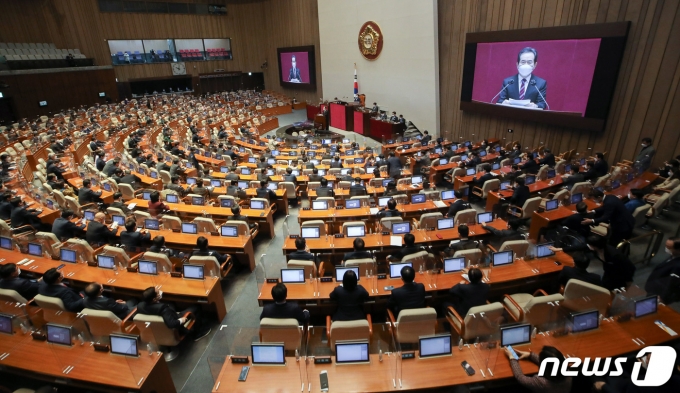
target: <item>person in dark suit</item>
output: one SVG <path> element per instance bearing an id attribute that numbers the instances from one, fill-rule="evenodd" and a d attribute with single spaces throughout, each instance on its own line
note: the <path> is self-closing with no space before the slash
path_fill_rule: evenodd
<path id="1" fill-rule="evenodd" d="M 63 173 L 67 171 L 59 167 L 59 161 L 53 160 L 51 160 L 48 165 L 46 169 L 46 174 L 53 174 L 60 180 L 64 180 Z"/>
<path id="2" fill-rule="evenodd" d="M 278 283 L 272 288 L 271 293 L 274 303 L 266 304 L 263 308 L 260 318 L 261 321 L 264 318 L 278 318 L 276 319 L 292 318 L 296 319 L 300 325 L 304 325 L 309 319 L 309 311 L 305 309 L 304 310 L 299 308 L 298 304 L 286 302 L 287 294 L 287 289 L 284 283 Z"/>
<path id="3" fill-rule="evenodd" d="M 262 198 L 267 200 L 271 203 L 277 199 L 277 196 L 275 192 L 267 187 L 267 181 L 260 181 L 260 186 L 256 191 L 256 197 L 258 198 Z"/>
<path id="4" fill-rule="evenodd" d="M 231 207 L 232 216 L 231 214 L 227 220 L 227 222 L 232 221 L 242 221 L 248 224 L 249 229 L 253 229 L 258 225 L 254 223 L 250 223 L 247 216 L 241 214 L 241 209 L 239 205 L 235 205 Z"/>
<path id="5" fill-rule="evenodd" d="M 183 174 L 184 174 L 185 169 L 181 164 L 181 163 L 180 159 L 176 158 L 174 158 L 170 167 L 169 172 L 170 176 L 173 177 Z"/>
<path id="6" fill-rule="evenodd" d="M 0 266 L 0 289 L 14 290 L 27 300 L 31 300 L 38 294 L 39 288 L 39 281 L 25 279 L 20 277 L 21 271 L 15 263 L 8 263 Z"/>
<path id="7" fill-rule="evenodd" d="M 526 47 L 519 52 L 517 60 L 517 64 L 518 74 L 509 77 L 504 79 L 502 85 L 503 89 L 499 95 L 497 103 L 506 103 L 509 99 L 520 100 L 531 100 L 524 106 L 544 109 L 548 107 L 545 101 L 547 93 L 547 81 L 532 74 L 537 66 L 537 52 L 534 48 Z"/>
<path id="8" fill-rule="evenodd" d="M 598 225 L 602 222 L 609 223 L 610 239 L 610 244 L 617 245 L 623 240 L 629 238 L 632 234 L 635 223 L 635 220 L 631 213 L 626 209 L 624 204 L 619 198 L 614 195 L 610 195 L 604 196 L 603 192 L 594 188 L 590 194 L 591 198 L 601 205 L 592 211 L 595 213 L 595 218 L 582 220 L 582 225 Z"/>
<path id="9" fill-rule="evenodd" d="M 203 236 L 199 236 L 197 240 L 197 250 L 193 251 L 192 256 L 212 256 L 216 258 L 219 264 L 226 262 L 229 256 L 226 254 L 221 254 L 215 251 L 209 249 L 209 243 L 207 238 Z"/>
<path id="10" fill-rule="evenodd" d="M 444 302 L 444 309 L 448 308 L 448 306 L 452 306 L 461 317 L 465 318 L 470 308 L 486 304 L 490 286 L 482 281 L 483 275 L 481 270 L 477 268 L 470 268 L 467 273 L 469 284 L 464 280 L 454 286 L 449 290 L 449 294 L 452 298 L 450 303 Z"/>
<path id="11" fill-rule="evenodd" d="M 521 233 L 519 229 L 522 224 L 522 220 L 514 218 L 508 221 L 506 229 L 497 229 L 491 226 L 486 223 L 481 224 L 483 228 L 494 235 L 493 244 L 499 247 L 506 241 L 519 240 L 523 240 Z"/>
<path id="12" fill-rule="evenodd" d="M 591 235 L 586 240 L 586 244 L 596 258 L 600 260 L 603 264 L 602 286 L 610 290 L 618 288 L 627 287 L 633 280 L 633 276 L 635 272 L 636 268 L 627 256 L 618 251 L 615 247 L 607 244 L 605 239 L 596 235 Z"/>
<path id="13" fill-rule="evenodd" d="M 398 118 L 395 111 L 393 111 L 389 119 L 390 123 L 391 122 L 397 123 L 399 119 Z"/>
<path id="14" fill-rule="evenodd" d="M 491 166 L 492 165 L 487 164 L 483 165 L 483 174 L 479 178 L 474 181 L 474 185 L 481 188 L 483 186 L 486 181 L 495 179 L 495 177 L 492 173 Z"/>
<path id="15" fill-rule="evenodd" d="M 482 163 L 481 159 L 479 156 L 478 152 L 474 151 L 472 151 L 471 153 L 470 151 L 468 158 L 465 163 L 465 167 L 470 168 L 476 168 L 477 166 L 478 165 Z"/>
<path id="16" fill-rule="evenodd" d="M 308 181 L 311 182 L 320 182 L 323 177 L 318 174 L 318 169 L 314 168 L 313 170 L 312 168 L 312 174 L 308 175 Z"/>
<path id="17" fill-rule="evenodd" d="M 427 146 L 431 140 L 432 138 L 428 131 L 426 129 L 423 133 L 423 136 L 420 141 L 423 146 Z"/>
<path id="18" fill-rule="evenodd" d="M 378 219 L 379 218 L 390 217 L 401 217 L 401 212 L 396 208 L 397 204 L 396 200 L 394 199 L 389 199 L 387 203 L 386 207 L 382 208 L 377 214 Z"/>
<path id="19" fill-rule="evenodd" d="M 458 230 L 460 238 L 457 240 L 452 240 L 449 244 L 444 250 L 445 254 L 452 256 L 458 251 L 472 249 L 479 247 L 479 242 L 469 239 L 469 227 L 465 224 L 461 224 L 458 226 Z"/>
<path id="20" fill-rule="evenodd" d="M 360 177 L 356 177 L 352 183 L 349 190 L 349 196 L 360 196 L 367 195 L 367 191 L 365 186 L 363 184 L 362 186 L 362 181 Z"/>
<path id="21" fill-rule="evenodd" d="M 118 225 L 114 223 L 112 226 L 113 230 L 111 229 L 105 224 L 106 214 L 102 212 L 98 212 L 95 216 L 95 220 L 88 222 L 87 230 L 85 234 L 85 238 L 88 243 L 97 245 L 100 244 L 109 244 L 116 238 L 116 229 Z"/>
<path id="22" fill-rule="evenodd" d="M 568 217 L 562 221 L 561 226 L 565 227 L 580 234 L 581 236 L 585 237 L 590 234 L 590 227 L 586 225 L 582 225 L 582 222 L 589 217 L 587 204 L 584 202 L 580 202 L 576 204 L 576 213 Z"/>
<path id="23" fill-rule="evenodd" d="M 176 176 L 176 175 L 171 177 L 171 184 L 166 185 L 165 188 L 168 189 L 172 190 L 178 193 L 178 194 L 182 199 L 188 193 L 187 190 L 182 187 L 179 182 L 180 181 L 179 176 Z"/>
<path id="24" fill-rule="evenodd" d="M 549 150 L 551 149 L 544 148 L 543 152 L 540 155 L 539 161 L 538 162 L 539 166 L 546 165 L 550 167 L 554 167 L 556 163 L 555 157 L 553 153 Z"/>
<path id="25" fill-rule="evenodd" d="M 330 164 L 330 168 L 342 168 L 342 164 L 339 156 L 335 156 L 333 160 Z"/>
<path id="26" fill-rule="evenodd" d="M 117 184 L 127 184 L 135 188 L 141 184 L 141 179 L 130 171 L 128 170 L 123 171 L 122 169 L 118 168 L 114 173 L 114 175 L 110 177 L 115 180 Z"/>
<path id="27" fill-rule="evenodd" d="M 515 187 L 512 195 L 509 200 L 509 204 L 522 208 L 526 200 L 530 198 L 531 194 L 528 186 L 525 185 L 524 178 L 517 178 L 515 181 L 516 186 Z"/>
<path id="28" fill-rule="evenodd" d="M 114 174 L 114 171 L 118 168 L 120 163 L 120 159 L 119 158 L 115 158 L 115 159 L 108 161 L 102 171 L 106 176 L 110 176 Z"/>
<path id="29" fill-rule="evenodd" d="M 66 310 L 70 312 L 80 312 L 84 307 L 83 298 L 74 290 L 63 284 L 63 274 L 55 268 L 49 268 L 43 275 L 43 279 L 39 286 L 39 294 L 44 296 L 55 297 L 61 299 Z"/>
<path id="30" fill-rule="evenodd" d="M 2 192 L 0 195 L 0 219 L 6 220 L 10 219 L 12 210 L 12 204 L 10 203 L 11 193 L 7 192 Z"/>
<path id="31" fill-rule="evenodd" d="M 328 181 L 325 177 L 320 180 L 320 185 L 321 186 L 316 189 L 317 197 L 333 197 L 335 196 L 334 192 L 332 188 L 328 186 Z"/>
<path id="32" fill-rule="evenodd" d="M 113 198 L 113 202 L 108 206 L 110 207 L 117 208 L 123 211 L 123 213 L 127 215 L 132 213 L 132 210 L 129 209 L 125 203 L 122 197 L 122 193 L 120 192 L 115 192 L 112 197 Z"/>
<path id="33" fill-rule="evenodd" d="M 337 309 L 332 318 L 333 321 L 348 321 L 362 319 L 366 317 L 362 307 L 364 302 L 369 299 L 369 294 L 363 286 L 357 284 L 358 278 L 353 270 L 349 270 L 344 273 L 343 277 L 342 286 L 336 286 L 330 294 L 330 299 L 337 303 Z"/>
<path id="34" fill-rule="evenodd" d="M 601 177 L 604 176 L 609 173 L 609 166 L 607 162 L 606 162 L 604 158 L 604 154 L 600 152 L 599 152 L 597 153 L 596 154 L 596 159 L 594 165 L 594 169 L 597 177 Z"/>
<path id="35" fill-rule="evenodd" d="M 558 277 L 558 284 L 565 288 L 569 280 L 576 279 L 598 286 L 602 286 L 602 278 L 597 274 L 588 272 L 587 269 L 590 263 L 590 259 L 582 253 L 579 252 L 572 256 L 574 263 L 574 267 L 564 266 Z"/>
<path id="36" fill-rule="evenodd" d="M 525 173 L 532 174 L 536 174 L 540 168 L 540 166 L 536 160 L 537 159 L 533 158 L 533 153 L 528 153 L 529 157 L 527 159 L 519 168 Z"/>
<path id="37" fill-rule="evenodd" d="M 310 252 L 308 247 L 307 247 L 305 238 L 300 237 L 295 240 L 296 251 L 289 254 L 288 260 L 302 260 L 315 261 L 315 255 Z"/>
<path id="38" fill-rule="evenodd" d="M 83 179 L 82 186 L 78 192 L 78 201 L 80 205 L 84 205 L 90 203 L 101 203 L 104 201 L 101 199 L 102 191 L 96 192 L 90 189 L 91 181 L 88 179 Z"/>
<path id="39" fill-rule="evenodd" d="M 670 255 L 665 261 L 654 267 L 645 284 L 645 291 L 650 294 L 660 295 L 666 305 L 673 301 L 678 301 L 679 287 L 680 278 L 670 276 L 673 275 L 680 276 L 680 238 L 669 238 L 665 244 L 665 252 Z"/>
<path id="40" fill-rule="evenodd" d="M 291 61 L 291 67 L 289 72 L 288 81 L 289 82 L 298 83 L 302 83 L 300 71 L 300 69 L 296 67 L 296 60 L 295 56 L 292 56 Z"/>
<path id="41" fill-rule="evenodd" d="M 401 171 L 403 167 L 400 159 L 396 156 L 394 152 L 390 152 L 388 156 L 387 163 L 387 168 L 388 176 L 395 179 L 401 175 Z"/>
<path id="42" fill-rule="evenodd" d="M 93 309 L 95 310 L 110 311 L 122 320 L 127 317 L 131 310 L 124 300 L 114 300 L 107 297 L 103 296 L 103 287 L 100 283 L 93 282 L 86 287 L 84 291 L 85 295 L 83 303 L 85 308 Z"/>
<path id="43" fill-rule="evenodd" d="M 414 282 L 415 276 L 415 270 L 409 266 L 404 266 L 401 271 L 401 277 L 404 284 L 401 287 L 393 289 L 387 303 L 388 308 L 393 312 L 395 318 L 397 318 L 400 311 L 406 309 L 425 308 L 425 288 L 423 284 Z"/>
<path id="44" fill-rule="evenodd" d="M 405 234 L 403 239 L 404 245 L 400 248 L 392 252 L 390 259 L 399 261 L 403 259 L 404 256 L 416 253 L 422 250 L 421 248 L 415 245 L 415 236 L 410 233 Z"/>
<path id="45" fill-rule="evenodd" d="M 586 164 L 586 170 L 583 174 L 584 181 L 591 181 L 595 180 L 599 177 L 596 170 L 595 169 L 595 163 L 591 161 L 587 161 Z"/>
<path id="46" fill-rule="evenodd" d="M 471 205 L 466 201 L 462 199 L 463 195 L 459 190 L 455 190 L 454 193 L 456 200 L 454 203 L 449 206 L 449 209 L 445 217 L 450 218 L 455 218 L 456 214 L 463 210 L 470 209 Z"/>
<path id="47" fill-rule="evenodd" d="M 293 171 L 292 168 L 288 167 L 287 169 L 286 167 L 286 173 L 283 177 L 283 181 L 285 182 L 289 182 L 293 183 L 294 186 L 297 186 L 297 177 L 291 172 Z"/>
<path id="48" fill-rule="evenodd" d="M 563 183 L 566 188 L 571 189 L 574 184 L 586 181 L 585 180 L 584 175 L 580 171 L 580 166 L 577 164 L 571 164 L 571 171 L 569 175 L 563 176 Z"/>
<path id="49" fill-rule="evenodd" d="M 41 210 L 31 209 L 27 209 L 25 204 L 20 197 L 13 197 L 10 202 L 12 206 L 12 211 L 10 215 L 10 224 L 12 228 L 18 228 L 27 225 L 29 225 L 37 230 L 51 232 L 51 225 L 42 223 L 39 217 Z"/>
<path id="50" fill-rule="evenodd" d="M 73 211 L 69 209 L 64 209 L 60 217 L 55 220 L 52 227 L 52 232 L 60 241 L 64 241 L 75 237 L 82 238 L 84 237 L 86 225 L 85 224 L 77 225 L 70 221 L 74 215 Z"/>
<path id="51" fill-rule="evenodd" d="M 373 104 L 373 107 L 371 108 L 371 112 L 375 113 L 379 112 L 379 107 L 375 101 Z"/>
<path id="52" fill-rule="evenodd" d="M 133 250 L 137 248 L 142 246 L 144 242 L 150 241 L 151 237 L 150 233 L 145 229 L 139 232 L 136 231 L 137 227 L 136 222 L 134 217 L 128 217 L 125 222 L 125 226 L 126 230 L 120 233 L 120 240 L 121 244 L 125 245 L 128 250 Z"/>
<path id="53" fill-rule="evenodd" d="M 355 238 L 353 242 L 353 252 L 345 253 L 343 257 L 343 261 L 345 262 L 352 259 L 359 259 L 372 258 L 372 254 L 368 251 L 365 250 L 365 241 L 361 238 Z"/>
<path id="54" fill-rule="evenodd" d="M 105 168 L 106 164 L 105 157 L 105 152 L 101 151 L 100 150 L 97 154 L 95 162 L 96 169 L 101 172 Z"/>
<path id="55" fill-rule="evenodd" d="M 191 334 L 192 338 L 197 341 L 206 336 L 210 333 L 211 329 L 203 324 L 200 317 L 201 310 L 199 306 L 193 305 L 184 310 L 179 312 L 172 309 L 168 304 L 160 302 L 163 292 L 154 288 L 156 287 L 149 287 L 142 293 L 142 301 L 137 305 L 137 309 L 140 314 L 161 316 L 166 326 L 171 329 L 178 329 L 181 335 Z M 190 331 L 185 326 L 189 317 L 193 317 L 196 321 Z"/>

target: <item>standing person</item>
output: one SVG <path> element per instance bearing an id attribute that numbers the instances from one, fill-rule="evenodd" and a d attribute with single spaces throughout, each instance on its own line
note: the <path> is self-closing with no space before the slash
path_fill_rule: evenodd
<path id="1" fill-rule="evenodd" d="M 642 171 L 646 171 L 651 165 L 652 160 L 656 152 L 655 148 L 652 145 L 652 139 L 647 137 L 642 139 L 642 143 L 641 144 L 642 148 L 638 154 L 635 159 L 635 166 Z"/>
<path id="2" fill-rule="evenodd" d="M 388 176 L 392 178 L 397 179 L 401 175 L 401 171 L 403 167 L 401 162 L 399 158 L 395 154 L 392 150 L 388 155 L 387 164 L 387 168 Z"/>

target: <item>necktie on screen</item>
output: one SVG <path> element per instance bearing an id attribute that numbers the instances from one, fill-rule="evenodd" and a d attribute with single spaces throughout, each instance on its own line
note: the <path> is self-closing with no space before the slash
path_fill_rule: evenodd
<path id="1" fill-rule="evenodd" d="M 519 99 L 522 100 L 524 99 L 525 91 L 525 87 L 526 79 L 522 79 L 521 87 L 519 93 Z"/>

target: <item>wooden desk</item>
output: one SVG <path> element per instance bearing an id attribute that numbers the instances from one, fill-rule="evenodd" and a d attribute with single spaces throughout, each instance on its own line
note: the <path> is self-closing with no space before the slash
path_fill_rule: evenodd
<path id="1" fill-rule="evenodd" d="M 94 186 L 90 188 L 96 192 L 100 192 L 102 193 L 100 197 L 105 203 L 109 204 L 113 202 L 113 192 L 107 191 L 98 186 Z M 83 179 L 77 177 L 73 177 L 66 180 L 70 185 L 79 189 L 82 187 Z M 77 195 L 76 198 L 77 200 Z"/>
<path id="2" fill-rule="evenodd" d="M 561 176 L 556 176 L 554 179 L 538 180 L 535 183 L 528 186 L 532 197 L 534 197 L 543 192 L 547 192 L 559 188 L 563 183 Z M 488 194 L 486 205 L 486 211 L 491 211 L 496 204 L 500 203 L 502 198 L 509 198 L 513 195 L 513 190 L 507 190 L 503 191 L 493 191 Z"/>

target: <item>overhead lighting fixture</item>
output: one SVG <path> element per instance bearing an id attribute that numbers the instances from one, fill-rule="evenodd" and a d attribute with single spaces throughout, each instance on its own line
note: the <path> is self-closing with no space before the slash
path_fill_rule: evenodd
<path id="1" fill-rule="evenodd" d="M 252 76 L 252 72 L 249 72 L 248 75 L 251 76 Z"/>

